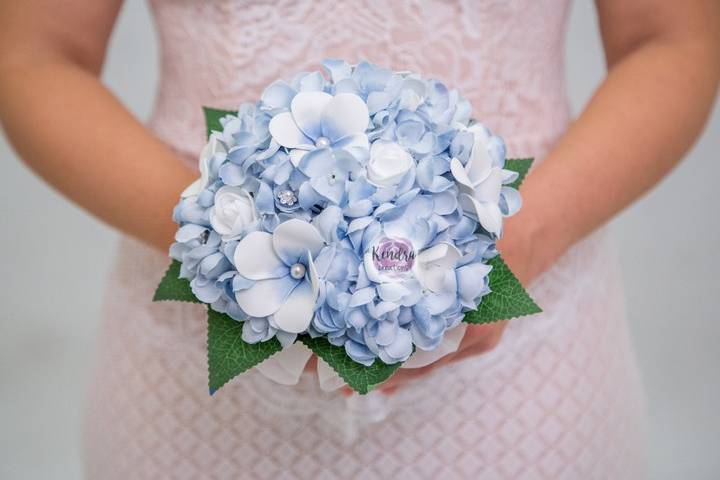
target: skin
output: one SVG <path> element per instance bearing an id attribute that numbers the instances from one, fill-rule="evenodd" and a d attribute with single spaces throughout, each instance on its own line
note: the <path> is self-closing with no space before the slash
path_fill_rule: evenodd
<path id="1" fill-rule="evenodd" d="M 585 109 L 539 167 L 528 176 L 521 190 L 525 204 L 519 214 L 507 220 L 499 249 L 522 283 L 528 284 L 557 260 L 570 246 L 599 227 L 657 183 L 676 164 L 698 136 L 712 106 L 720 77 L 720 3 L 715 0 L 688 0 L 682 3 L 650 0 L 596 0 L 609 73 Z M 98 80 L 121 0 L 49 2 L 45 0 L 0 0 L 0 120 L 11 142 L 25 162 L 51 185 L 101 220 L 165 252 L 177 227 L 171 222 L 171 213 L 181 191 L 198 176 L 165 144 L 148 132 Z M 458 351 L 423 369 L 403 369 L 380 387 L 388 393 L 442 365 L 486 352 L 496 346 L 506 325 L 502 323 L 470 327 Z"/>

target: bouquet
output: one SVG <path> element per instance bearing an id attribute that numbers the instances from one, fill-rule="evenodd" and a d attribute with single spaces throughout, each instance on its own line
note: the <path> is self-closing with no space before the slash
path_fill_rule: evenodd
<path id="1" fill-rule="evenodd" d="M 356 392 L 364 394 L 390 377 L 408 358 L 438 349 L 446 337 L 463 323 L 480 324 L 540 312 L 499 255 L 495 245 L 503 231 L 503 218 L 515 214 L 522 204 L 517 188 L 529 169 L 533 159 L 506 159 L 505 142 L 480 123 L 471 122 L 470 102 L 440 82 L 407 72 L 395 72 L 364 61 L 354 66 L 336 59 L 323 62 L 327 77 L 319 72 L 300 73 L 291 82 L 277 81 L 268 86 L 256 104 L 243 104 L 236 112 L 205 108 L 208 141 L 199 158 L 200 177 L 183 192 L 172 216 L 179 227 L 169 253 L 173 260 L 153 298 L 207 304 L 209 386 L 211 394 L 240 373 L 297 345 L 314 354 Z"/>

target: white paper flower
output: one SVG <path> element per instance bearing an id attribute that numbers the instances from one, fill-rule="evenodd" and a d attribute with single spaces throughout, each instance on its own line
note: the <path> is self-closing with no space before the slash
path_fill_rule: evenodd
<path id="1" fill-rule="evenodd" d="M 420 252 L 416 258 L 415 267 L 415 275 L 423 287 L 434 293 L 442 293 L 455 292 L 457 288 L 455 269 L 458 261 L 462 256 L 461 252 L 451 243 L 442 242 Z"/>
<path id="2" fill-rule="evenodd" d="M 214 230 L 221 235 L 222 239 L 226 241 L 240 234 L 257 219 L 253 197 L 244 189 L 239 187 L 225 186 L 216 191 L 214 205 L 210 211 L 210 223 Z"/>
<path id="3" fill-rule="evenodd" d="M 474 132 L 474 143 L 470 157 L 465 167 L 457 158 L 453 158 L 450 165 L 452 174 L 459 185 L 460 191 L 459 201 L 464 211 L 471 216 L 475 217 L 488 232 L 499 235 L 502 229 L 502 214 L 499 205 L 503 179 L 503 172 L 502 168 L 494 166 L 485 142 L 485 136 L 480 132 Z"/>
<path id="4" fill-rule="evenodd" d="M 204 189 L 207 187 L 209 181 L 210 161 L 217 154 L 227 153 L 224 146 L 217 136 L 213 135 L 203 149 L 199 157 L 199 165 L 200 177 L 190 185 L 181 193 L 181 197 L 185 198 L 198 195 Z"/>
<path id="5" fill-rule="evenodd" d="M 404 177 L 415 165 L 415 161 L 409 152 L 395 142 L 380 140 L 376 140 L 372 145 L 370 151 L 370 158 L 367 167 L 367 178 L 373 184 L 380 187 L 392 187 L 398 185 Z"/>
<path id="6" fill-rule="evenodd" d="M 357 95 L 350 93 L 341 93 L 334 96 L 324 92 L 301 92 L 294 97 L 290 106 L 290 112 L 284 112 L 277 115 L 270 121 L 269 130 L 273 138 L 282 146 L 290 149 L 290 157 L 295 167 L 306 153 L 317 148 L 347 148 L 357 147 L 367 149 L 369 144 L 365 131 L 369 121 L 369 115 L 366 103 Z"/>
<path id="7" fill-rule="evenodd" d="M 306 330 L 312 320 L 316 300 L 318 296 L 318 278 L 313 261 L 325 244 L 322 237 L 315 227 L 305 221 L 297 219 L 291 219 L 278 225 L 273 234 L 257 231 L 249 234 L 241 240 L 235 251 L 234 260 L 238 273 L 247 279 L 255 281 L 251 287 L 236 292 L 237 303 L 247 315 L 258 318 L 272 316 L 274 323 L 279 329 L 291 333 L 300 333 Z"/>

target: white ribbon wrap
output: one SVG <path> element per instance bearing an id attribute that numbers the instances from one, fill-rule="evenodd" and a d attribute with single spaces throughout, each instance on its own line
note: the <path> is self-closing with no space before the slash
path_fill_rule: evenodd
<path id="1" fill-rule="evenodd" d="M 301 375 L 312 354 L 311 350 L 301 343 L 297 342 L 273 355 L 255 367 L 260 373 L 270 380 L 283 385 L 294 385 L 298 383 Z M 429 351 L 417 350 L 400 368 L 420 368 L 430 364 L 449 354 L 456 352 L 459 347 L 466 330 L 467 325 L 463 323 L 445 333 L 443 340 L 436 349 Z M 317 366 L 318 379 L 321 390 L 328 392 L 338 389 L 346 385 L 340 376 L 322 359 L 318 359 Z"/>

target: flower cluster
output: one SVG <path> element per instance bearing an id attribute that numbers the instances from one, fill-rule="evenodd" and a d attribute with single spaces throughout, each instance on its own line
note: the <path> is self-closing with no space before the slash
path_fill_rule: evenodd
<path id="1" fill-rule="evenodd" d="M 521 201 L 518 192 L 508 186 L 518 175 L 504 168 L 505 152 L 504 142 L 479 123 L 470 125 L 469 102 L 440 82 L 405 73 L 398 73 L 364 62 L 355 66 L 331 59 L 323 63 L 329 79 L 318 72 L 300 74 L 290 82 L 278 81 L 267 87 L 258 103 L 242 105 L 237 114 L 222 118 L 222 131 L 213 132 L 200 157 L 200 178 L 185 190 L 173 216 L 180 225 L 170 254 L 182 263 L 181 276 L 190 280 L 193 293 L 212 308 L 243 323 L 243 341 L 254 343 L 276 338 L 286 347 L 300 334 L 325 337 L 334 345 L 343 346 L 352 360 L 370 366 L 378 357 L 384 364 L 405 361 L 415 349 L 432 350 L 440 344 L 446 331 L 458 325 L 467 311 L 475 309 L 488 290 L 488 260 L 496 256 L 495 242 L 502 234 L 503 218 L 518 211 Z"/>

